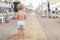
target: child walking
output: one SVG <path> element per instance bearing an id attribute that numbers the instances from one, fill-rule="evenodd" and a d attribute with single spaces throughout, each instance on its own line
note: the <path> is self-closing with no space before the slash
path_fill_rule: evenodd
<path id="1" fill-rule="evenodd" d="M 23 4 L 19 3 L 17 6 L 18 11 L 15 16 L 15 19 L 17 19 L 17 24 L 18 32 L 20 36 L 20 37 L 24 38 L 24 31 L 25 27 L 24 29 L 25 24 L 24 20 L 25 21 L 27 17 L 27 15 L 23 10 L 23 6 L 24 8 Z"/>

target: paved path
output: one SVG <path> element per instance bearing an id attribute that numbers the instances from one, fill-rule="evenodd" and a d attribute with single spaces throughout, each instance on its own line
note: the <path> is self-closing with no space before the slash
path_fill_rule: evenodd
<path id="1" fill-rule="evenodd" d="M 56 18 L 58 19 L 48 18 L 44 18 L 39 16 L 41 15 L 37 14 L 37 17 L 43 28 L 43 29 L 47 36 L 48 40 L 60 40 L 60 19 Z"/>
<path id="2" fill-rule="evenodd" d="M 14 30 L 16 30 L 16 22 L 17 21 L 13 20 L 9 23 L 0 24 L 0 40 L 7 40 L 7 38 L 10 32 Z"/>
<path id="3" fill-rule="evenodd" d="M 26 33 L 25 33 L 26 35 L 25 35 L 25 39 L 24 40 L 36 40 L 39 39 L 39 40 L 60 40 L 60 19 L 51 19 L 51 18 L 41 18 L 40 15 L 39 16 L 37 16 L 37 18 L 36 17 L 35 13 L 30 14 L 30 16 L 28 16 L 28 19 L 26 20 L 26 23 L 27 25 L 26 25 L 26 30 L 25 29 Z M 4 23 L 4 24 L 0 24 L 0 40 L 9 40 L 9 38 L 11 37 L 11 40 L 15 40 L 17 36 L 17 28 L 16 28 L 16 21 L 15 20 L 12 20 L 10 23 Z M 15 37 L 15 39 L 12 39 L 13 35 L 14 34 Z M 8 36 L 10 34 L 10 36 Z M 38 22 L 39 19 L 39 22 Z M 38 20 L 37 19 L 38 18 Z M 12 34 L 12 33 L 14 33 Z M 48 36 L 46 37 L 46 36 Z M 42 25 L 42 26 L 41 26 Z M 15 30 L 16 30 L 16 31 Z M 12 32 L 13 31 L 13 32 Z M 11 35 L 12 35 L 12 36 Z M 48 38 L 48 39 L 47 39 Z"/>
<path id="4" fill-rule="evenodd" d="M 43 30 L 41 25 L 40 24 L 37 19 L 35 13 L 33 12 L 28 16 L 28 19 L 26 20 L 25 39 L 24 40 L 47 40 L 47 38 Z M 18 35 L 17 29 L 16 31 L 13 31 L 10 33 L 10 40 L 14 40 L 15 39 L 17 40 L 17 36 L 16 35 Z M 15 36 L 14 36 L 15 35 Z"/>

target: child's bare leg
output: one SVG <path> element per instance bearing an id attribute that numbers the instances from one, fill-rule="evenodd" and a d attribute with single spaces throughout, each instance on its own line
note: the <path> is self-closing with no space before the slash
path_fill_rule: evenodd
<path id="1" fill-rule="evenodd" d="M 21 39 L 22 37 L 22 27 L 20 27 L 20 32 L 21 30 L 20 34 L 21 32 Z"/>
<path id="2" fill-rule="evenodd" d="M 22 28 L 22 38 L 24 38 L 24 28 Z"/>
<path id="3" fill-rule="evenodd" d="M 22 29 L 18 28 L 19 39 L 21 36 L 21 30 Z"/>

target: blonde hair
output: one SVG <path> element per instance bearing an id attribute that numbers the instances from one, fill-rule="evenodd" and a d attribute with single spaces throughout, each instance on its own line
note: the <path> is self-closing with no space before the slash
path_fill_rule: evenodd
<path id="1" fill-rule="evenodd" d="M 23 4 L 19 3 L 17 6 L 18 11 L 19 10 L 23 10 Z"/>

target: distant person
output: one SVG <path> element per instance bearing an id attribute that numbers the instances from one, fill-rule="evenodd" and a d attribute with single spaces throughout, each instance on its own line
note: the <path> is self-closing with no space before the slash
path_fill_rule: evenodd
<path id="1" fill-rule="evenodd" d="M 11 3 L 11 8 L 12 12 L 14 8 L 14 4 L 12 3 Z"/>
<path id="2" fill-rule="evenodd" d="M 59 9 L 55 8 L 55 14 L 58 14 L 58 10 Z"/>
<path id="3" fill-rule="evenodd" d="M 58 15 L 58 8 L 55 8 L 55 14 Z M 58 16 L 55 16 L 55 18 L 58 18 Z"/>
<path id="4" fill-rule="evenodd" d="M 17 19 L 17 26 L 20 37 L 24 38 L 24 31 L 25 21 L 24 23 L 25 19 L 26 21 L 27 15 L 23 10 L 23 6 L 20 2 L 17 6 L 18 11 L 15 16 L 15 19 Z"/>
<path id="5" fill-rule="evenodd" d="M 44 11 L 44 12 L 47 17 L 47 10 Z"/>

